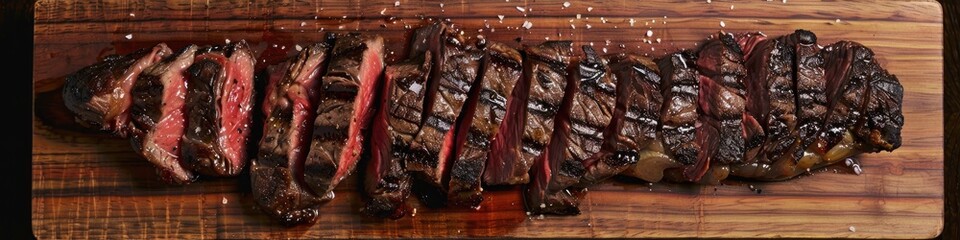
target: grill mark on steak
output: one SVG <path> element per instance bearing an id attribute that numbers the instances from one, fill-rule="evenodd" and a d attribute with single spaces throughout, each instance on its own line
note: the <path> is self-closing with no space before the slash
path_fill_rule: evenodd
<path id="1" fill-rule="evenodd" d="M 321 81 L 322 89 L 320 101 L 317 105 L 313 136 L 309 153 L 305 162 L 305 181 L 312 191 L 319 195 L 327 195 L 342 180 L 352 173 L 361 154 L 365 136 L 375 112 L 375 96 L 380 86 L 380 78 L 384 65 L 383 61 L 384 39 L 377 35 L 362 35 L 355 32 L 338 36 L 332 49 L 327 71 Z"/>
<path id="2" fill-rule="evenodd" d="M 186 98 L 187 124 L 182 144 L 183 161 L 195 171 L 204 175 L 217 176 L 236 176 L 246 165 L 246 146 L 254 94 L 253 72 L 255 60 L 245 40 L 231 45 L 206 48 L 199 50 L 193 64 L 188 70 L 188 89 Z"/>
<path id="3" fill-rule="evenodd" d="M 194 45 L 190 45 L 175 55 L 171 56 L 144 70 L 130 91 L 131 104 L 129 112 L 131 116 L 129 126 L 131 143 L 135 151 L 154 165 L 161 180 L 169 183 L 184 184 L 194 181 L 197 176 L 191 171 L 186 169 L 181 160 L 180 148 L 181 138 L 184 132 L 185 122 L 184 107 L 186 91 L 186 83 L 185 76 L 186 70 L 193 62 L 195 53 L 198 48 Z M 162 49 L 167 47 L 161 43 Z"/>
<path id="4" fill-rule="evenodd" d="M 323 73 L 330 46 L 326 43 L 315 43 L 305 48 L 290 62 L 268 67 L 270 74 L 262 111 L 266 119 L 263 128 L 264 134 L 259 143 L 257 158 L 252 161 L 250 173 L 253 197 L 258 206 L 270 216 L 285 224 L 295 224 L 312 221 L 317 217 L 321 198 L 309 192 L 302 177 L 304 172 L 303 167 L 313 129 L 310 121 L 317 114 L 314 110 L 319 100 L 320 77 Z"/>
<path id="5" fill-rule="evenodd" d="M 761 123 L 766 136 L 760 152 L 753 161 L 765 164 L 777 161 L 782 158 L 797 159 L 802 155 L 802 148 L 795 147 L 799 145 L 797 127 L 795 83 L 796 74 L 795 70 L 796 54 L 796 47 L 802 35 L 813 34 L 806 31 L 799 30 L 794 33 L 779 37 L 762 40 L 755 46 L 746 62 L 747 66 L 751 71 L 747 84 L 749 89 L 747 111 Z"/>
<path id="6" fill-rule="evenodd" d="M 484 59 L 481 72 L 474 88 L 477 92 L 472 94 L 468 100 L 464 117 L 470 116 L 458 129 L 458 141 L 464 141 L 462 147 L 458 148 L 451 166 L 450 180 L 448 184 L 448 201 L 456 205 L 477 208 L 483 199 L 481 179 L 485 173 L 484 169 L 488 167 L 487 163 L 496 157 L 491 143 L 498 141 L 496 137 L 508 135 L 519 136 L 520 132 L 501 132 L 505 127 L 509 103 L 517 100 L 506 97 L 513 92 L 522 72 L 522 57 L 520 52 L 502 43 L 496 42 L 483 43 Z"/>
<path id="7" fill-rule="evenodd" d="M 109 132 L 123 137 L 127 137 L 129 116 L 128 108 L 131 102 L 130 91 L 141 72 L 172 53 L 166 45 L 161 43 L 150 49 L 141 49 L 125 56 L 112 55 L 93 65 L 84 68 L 66 77 L 63 93 L 64 105 L 75 114 L 77 122 L 90 127 Z"/>
<path id="8" fill-rule="evenodd" d="M 420 129 L 425 97 L 428 93 L 428 81 L 432 66 L 433 52 L 427 48 L 430 42 L 439 41 L 439 35 L 435 32 L 442 30 L 438 23 L 415 30 L 410 45 L 410 52 L 406 60 L 386 67 L 384 75 L 384 86 L 381 98 L 381 107 L 371 126 L 371 159 L 367 166 L 364 182 L 364 188 L 369 200 L 361 211 L 368 215 L 398 219 L 404 216 L 409 207 L 405 203 L 411 191 L 410 176 L 403 167 L 403 161 L 411 142 Z"/>
<path id="9" fill-rule="evenodd" d="M 827 94 L 828 112 L 825 119 L 825 127 L 820 133 L 820 138 L 823 142 L 818 147 L 821 152 L 825 152 L 840 142 L 845 131 L 852 128 L 863 115 L 862 109 L 864 100 L 868 98 L 867 91 L 870 71 L 873 60 L 873 52 L 858 43 L 846 41 L 841 41 L 825 47 L 820 53 L 824 61 L 825 78 L 827 82 Z"/>
<path id="10" fill-rule="evenodd" d="M 651 146 L 656 145 L 657 139 L 661 116 L 660 110 L 663 102 L 661 87 L 661 78 L 656 64 L 650 58 L 629 54 L 620 54 L 610 59 L 610 66 L 617 81 L 618 91 L 616 100 L 618 105 L 613 117 L 614 121 L 609 131 L 617 134 L 607 134 L 616 138 L 611 138 L 611 149 L 606 160 L 623 165 L 629 165 L 637 162 L 642 154 L 648 151 Z M 625 175 L 647 179 L 639 169 L 630 169 L 625 171 Z M 634 165 L 638 168 L 643 168 L 646 166 Z"/>
<path id="11" fill-rule="evenodd" d="M 504 88 L 498 94 L 504 96 L 510 96 L 506 99 L 502 122 L 493 136 L 483 176 L 483 183 L 489 185 L 517 184 L 523 182 L 521 171 L 529 169 L 529 165 L 520 159 L 522 148 L 527 145 L 522 141 L 526 121 L 528 100 L 530 88 L 530 78 L 523 77 L 524 65 L 524 53 L 502 44 L 492 44 L 487 49 L 490 54 L 490 62 L 502 65 L 491 69 L 499 72 L 495 78 L 501 79 Z M 506 82 L 515 82 L 512 86 Z M 498 80 L 488 80 L 494 83 Z M 465 155 L 470 156 L 468 151 Z"/>
<path id="12" fill-rule="evenodd" d="M 579 80 L 575 86 L 569 118 L 571 129 L 567 142 L 567 146 L 563 157 L 569 161 L 581 162 L 586 171 L 576 187 L 586 187 L 597 183 L 621 172 L 630 164 L 636 163 L 636 158 L 625 157 L 619 159 L 616 154 L 611 153 L 617 137 L 604 134 L 608 133 L 615 133 L 615 129 L 611 129 L 613 115 L 617 107 L 616 95 L 618 90 L 617 80 L 607 64 L 608 60 L 600 57 L 593 48 L 587 45 L 582 45 L 584 56 L 579 63 L 577 76 Z"/>
<path id="13" fill-rule="evenodd" d="M 465 43 L 465 39 L 457 31 L 447 28 L 441 37 L 441 65 L 435 65 L 435 69 L 439 69 L 439 75 L 434 75 L 431 80 L 434 85 L 430 87 L 436 89 L 431 108 L 423 114 L 426 119 L 419 132 L 410 145 L 405 166 L 407 170 L 433 186 L 442 189 L 446 188 L 444 181 L 448 174 L 448 164 L 455 144 L 455 135 L 456 131 L 452 131 L 458 118 L 461 114 L 469 93 L 478 75 L 483 52 L 471 45 Z"/>
<path id="14" fill-rule="evenodd" d="M 799 40 L 801 40 L 796 46 L 796 76 L 795 81 L 797 112 L 797 133 L 801 141 L 800 145 L 802 149 L 811 144 L 816 138 L 817 133 L 821 131 L 823 122 L 827 111 L 827 102 L 826 87 L 827 81 L 824 74 L 824 60 L 819 53 L 821 49 L 817 44 L 815 36 L 811 31 L 808 36 Z"/>

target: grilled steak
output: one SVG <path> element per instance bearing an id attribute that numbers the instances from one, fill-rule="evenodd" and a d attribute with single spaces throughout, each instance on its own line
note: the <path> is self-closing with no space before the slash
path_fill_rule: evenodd
<path id="1" fill-rule="evenodd" d="M 166 45 L 161 43 L 150 49 L 141 49 L 133 53 L 122 56 L 112 55 L 93 65 L 84 68 L 70 75 L 66 78 L 63 90 L 63 97 L 65 106 L 76 115 L 76 121 L 92 128 L 108 131 L 121 136 L 126 136 L 129 116 L 128 109 L 131 103 L 130 91 L 141 72 L 172 53 Z"/>
<path id="2" fill-rule="evenodd" d="M 308 191 L 307 187 L 303 185 L 303 167 L 313 129 L 310 120 L 315 118 L 316 114 L 314 110 L 319 99 L 320 78 L 327 59 L 327 51 L 331 48 L 325 43 L 316 43 L 303 49 L 295 59 L 291 62 L 273 66 L 267 68 L 270 73 L 262 110 L 266 120 L 263 129 L 264 134 L 259 144 L 259 151 L 251 166 L 251 182 L 254 200 L 263 211 L 285 224 L 293 224 L 312 221 L 318 215 L 317 211 L 321 198 Z"/>
<path id="3" fill-rule="evenodd" d="M 448 173 L 448 162 L 452 156 L 455 144 L 455 134 L 454 127 L 473 84 L 478 76 L 483 52 L 472 45 L 466 43 L 462 35 L 446 27 L 440 39 L 441 46 L 438 50 L 440 65 L 434 65 L 434 73 L 429 82 L 428 90 L 435 96 L 426 100 L 434 102 L 428 103 L 423 114 L 423 123 L 419 132 L 410 144 L 409 151 L 406 157 L 406 169 L 428 183 L 440 188 L 446 187 L 443 183 L 444 179 Z"/>
<path id="4" fill-rule="evenodd" d="M 205 48 L 198 51 L 193 64 L 188 70 L 188 89 L 186 99 L 187 123 L 182 145 L 183 162 L 195 171 L 204 175 L 217 176 L 235 176 L 246 166 L 246 145 L 249 131 L 253 105 L 254 85 L 253 75 L 255 58 L 244 40 L 227 46 Z"/>
<path id="5" fill-rule="evenodd" d="M 568 41 L 548 41 L 538 46 L 528 47 L 523 75 L 531 80 L 531 96 L 528 104 L 527 123 L 523 140 L 523 150 L 520 157 L 521 161 L 535 161 L 529 177 L 529 183 L 524 191 L 526 209 L 533 213 L 542 214 L 546 213 L 566 215 L 579 214 L 579 196 L 568 191 L 569 187 L 577 183 L 586 171 L 582 163 L 565 157 L 568 137 L 570 133 L 569 115 L 579 76 L 575 68 L 569 68 L 572 54 L 572 43 Z"/>
<path id="6" fill-rule="evenodd" d="M 326 195 L 342 180 L 352 172 L 360 156 L 365 136 L 375 112 L 373 106 L 384 64 L 383 50 L 383 38 L 376 35 L 363 35 L 352 33 L 337 37 L 331 53 L 329 66 L 322 80 L 321 99 L 316 110 L 317 116 L 314 122 L 313 136 L 309 154 L 305 162 L 305 182 L 317 195 Z"/>
<path id="7" fill-rule="evenodd" d="M 514 85 L 503 84 L 512 88 L 512 90 L 504 89 L 490 93 L 481 91 L 481 94 L 491 94 L 490 101 L 502 102 L 506 104 L 501 124 L 493 135 L 490 144 L 490 152 L 487 156 L 487 161 L 483 175 L 483 183 L 487 185 L 504 185 L 525 183 L 529 180 L 526 174 L 532 163 L 524 161 L 521 157 L 523 149 L 522 145 L 528 114 L 528 103 L 530 96 L 532 78 L 524 77 L 523 71 L 526 64 L 520 52 L 503 45 L 492 44 L 488 49 L 502 52 L 498 54 L 490 53 L 492 69 L 486 71 L 498 71 L 494 80 L 483 80 L 494 82 L 501 78 L 503 82 L 514 81 Z M 464 151 L 464 156 L 473 156 L 469 149 Z M 500 62 L 499 67 L 493 64 Z M 493 96 L 501 96 L 505 98 L 497 98 Z M 491 77 L 484 75 L 485 79 Z"/>
<path id="8" fill-rule="evenodd" d="M 384 82 L 379 111 L 372 124 L 371 151 L 371 159 L 367 166 L 364 178 L 364 189 L 370 199 L 362 210 L 365 214 L 383 217 L 399 218 L 405 215 L 407 207 L 405 201 L 409 196 L 411 184 L 409 175 L 403 167 L 403 160 L 411 141 L 419 131 L 424 107 L 424 98 L 427 93 L 428 80 L 433 64 L 434 52 L 428 51 L 429 45 L 438 45 L 444 25 L 437 23 L 416 30 L 410 44 L 410 52 L 405 61 L 385 67 Z"/>
<path id="9" fill-rule="evenodd" d="M 507 109 L 511 100 L 507 98 L 514 92 L 522 70 L 522 56 L 518 51 L 502 43 L 496 42 L 490 42 L 485 44 L 483 51 L 485 55 L 482 67 L 481 75 L 476 86 L 467 102 L 463 116 L 472 116 L 463 121 L 458 127 L 457 135 L 460 141 L 465 141 L 458 150 L 452 163 L 447 197 L 449 201 L 455 205 L 478 207 L 483 198 L 482 193 L 481 180 L 487 161 L 495 158 L 492 149 L 492 142 L 496 141 L 496 136 L 504 136 L 509 133 L 505 130 L 506 120 L 511 114 Z M 514 131 L 514 136 L 520 136 L 518 131 Z"/>
<path id="10" fill-rule="evenodd" d="M 749 78 L 746 82 L 748 90 L 748 99 L 747 112 L 760 122 L 766 136 L 757 158 L 751 160 L 757 162 L 767 164 L 778 160 L 782 157 L 798 159 L 802 153 L 802 149 L 794 146 L 800 145 L 797 133 L 796 98 L 794 87 L 796 52 L 796 47 L 799 42 L 799 38 L 809 38 L 813 35 L 809 31 L 799 30 L 795 33 L 775 38 L 771 38 L 760 41 L 752 50 L 746 61 L 746 65 L 750 71 Z"/>
<path id="11" fill-rule="evenodd" d="M 622 172 L 629 164 L 636 163 L 635 156 L 626 157 L 619 153 L 613 151 L 619 136 L 617 136 L 618 126 L 612 125 L 612 118 L 616 109 L 618 87 L 616 79 L 607 65 L 607 59 L 601 58 L 592 47 L 583 44 L 582 49 L 585 56 L 580 60 L 578 69 L 579 79 L 575 87 L 569 118 L 571 130 L 567 140 L 567 145 L 564 158 L 569 160 L 581 162 L 586 171 L 577 187 L 587 187 Z"/>
<path id="12" fill-rule="evenodd" d="M 661 78 L 658 72 L 658 67 L 650 58 L 629 54 L 621 54 L 611 59 L 611 68 L 617 79 L 618 85 L 622 89 L 617 96 L 617 112 L 613 119 L 617 122 L 622 120 L 614 129 L 620 132 L 616 135 L 617 140 L 614 145 L 614 152 L 622 164 L 636 163 L 626 170 L 623 174 L 647 180 L 658 179 L 664 168 L 673 167 L 678 167 L 678 163 L 664 155 L 663 144 L 657 138 L 661 116 L 661 108 L 663 101 L 661 86 Z"/>
<path id="13" fill-rule="evenodd" d="M 130 139 L 134 150 L 154 165 L 161 179 L 167 182 L 181 184 L 190 183 L 196 179 L 196 175 L 182 165 L 180 150 L 181 138 L 184 134 L 185 120 L 184 109 L 186 90 L 185 70 L 193 63 L 197 46 L 190 45 L 177 54 L 155 64 L 147 68 L 139 75 L 138 79 L 130 91 L 131 105 L 129 110 L 130 118 Z M 160 44 L 163 48 L 167 46 Z"/>
<path id="14" fill-rule="evenodd" d="M 796 46 L 796 70 L 795 88 L 797 111 L 797 133 L 801 141 L 800 147 L 805 148 L 816 139 L 816 135 L 821 131 L 823 122 L 827 111 L 827 103 L 826 86 L 827 82 L 824 75 L 824 60 L 819 53 L 821 49 L 816 42 L 816 36 L 812 33 L 806 38 L 801 38 L 799 43 Z"/>

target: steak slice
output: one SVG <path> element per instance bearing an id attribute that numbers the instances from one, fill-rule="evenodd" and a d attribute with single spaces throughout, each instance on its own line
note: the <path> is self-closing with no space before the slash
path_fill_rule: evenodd
<path id="1" fill-rule="evenodd" d="M 440 24 L 432 24 L 416 30 L 410 44 L 410 52 L 406 60 L 386 67 L 384 75 L 384 85 L 381 97 L 381 106 L 372 124 L 371 134 L 371 159 L 367 166 L 364 178 L 364 189 L 370 199 L 362 210 L 365 214 L 382 217 L 399 218 L 404 216 L 408 207 L 405 202 L 410 193 L 411 183 L 409 175 L 403 167 L 403 160 L 410 143 L 419 131 L 424 107 L 424 99 L 427 94 L 428 79 L 433 65 L 433 52 L 428 50 L 428 45 L 438 45 L 440 34 L 444 25 Z"/>
<path id="2" fill-rule="evenodd" d="M 327 51 L 331 48 L 325 43 L 316 43 L 304 48 L 293 61 L 268 67 L 269 78 L 262 110 L 266 120 L 263 126 L 263 136 L 259 143 L 257 157 L 252 162 L 250 173 L 253 197 L 257 205 L 267 214 L 283 223 L 289 225 L 313 221 L 318 215 L 318 207 L 322 199 L 309 191 L 302 180 L 304 163 L 313 129 L 310 120 L 315 118 L 315 107 L 319 99 L 319 86 L 327 58 Z"/>
<path id="3" fill-rule="evenodd" d="M 199 50 L 193 64 L 188 70 L 188 89 L 186 99 L 187 125 L 182 144 L 183 161 L 195 171 L 204 175 L 217 176 L 235 176 L 246 166 L 246 146 L 252 114 L 254 89 L 254 58 L 245 40 L 225 46 L 212 47 Z"/>
<path id="4" fill-rule="evenodd" d="M 485 175 L 485 183 L 489 185 L 509 185 L 530 183 L 528 171 L 550 142 L 554 131 L 554 119 L 563 100 L 567 81 L 567 68 L 570 64 L 572 53 L 572 41 L 548 41 L 536 46 L 526 46 L 523 66 L 522 79 L 515 88 L 512 98 L 516 97 L 516 104 L 526 103 L 526 107 L 517 106 L 518 121 L 511 121 L 511 117 L 507 118 L 506 123 L 511 125 L 505 126 L 505 130 L 522 129 L 522 136 L 518 143 L 505 133 L 505 139 L 493 143 L 494 154 L 499 154 L 499 159 L 491 159 L 492 167 Z M 510 102 L 507 110 L 514 109 Z M 512 110 L 507 114 L 514 114 Z"/>
<path id="5" fill-rule="evenodd" d="M 317 195 L 328 195 L 338 183 L 351 174 L 360 156 L 366 133 L 375 114 L 375 96 L 380 86 L 380 78 L 384 65 L 384 52 L 383 38 L 377 35 L 363 35 L 352 33 L 337 37 L 332 50 L 328 69 L 322 79 L 321 99 L 317 107 L 317 116 L 314 122 L 313 136 L 309 154 L 305 162 L 305 182 Z"/>
<path id="6" fill-rule="evenodd" d="M 446 187 L 443 181 L 448 173 L 448 162 L 452 156 L 455 144 L 455 128 L 457 119 L 461 114 L 469 93 L 480 72 L 480 64 L 484 52 L 467 43 L 461 34 L 446 27 L 440 39 L 442 45 L 438 50 L 440 54 L 440 65 L 434 65 L 440 72 L 433 72 L 437 75 L 432 75 L 428 89 L 436 96 L 430 99 L 434 102 L 426 104 L 433 107 L 425 109 L 423 116 L 425 119 L 417 136 L 412 140 L 406 158 L 406 170 L 417 176 L 424 181 L 441 189 Z"/>
<path id="7" fill-rule="evenodd" d="M 482 96 L 497 104 L 504 102 L 506 106 L 503 114 L 502 121 L 495 133 L 491 135 L 490 150 L 485 168 L 482 182 L 487 185 L 508 185 L 524 183 L 528 181 L 527 172 L 532 164 L 521 159 L 523 148 L 522 140 L 525 135 L 525 128 L 528 117 L 528 103 L 530 95 L 532 78 L 524 77 L 526 63 L 523 59 L 524 57 L 519 51 L 500 44 L 491 44 L 487 51 L 499 51 L 499 53 L 490 52 L 490 60 L 492 67 L 485 71 L 496 71 L 495 76 L 484 76 L 485 81 L 496 83 L 499 78 L 503 82 L 502 86 L 512 88 L 512 90 L 505 88 L 492 92 L 481 92 Z M 468 149 L 462 154 L 473 157 L 475 153 Z M 517 82 L 512 85 L 506 82 Z M 478 115 L 487 115 L 480 112 Z M 485 80 L 493 77 L 493 80 Z M 489 119 L 495 119 L 495 115 Z"/>
<path id="8" fill-rule="evenodd" d="M 613 58 L 610 65 L 618 83 L 617 110 L 614 117 L 615 127 L 611 129 L 619 132 L 615 135 L 617 140 L 613 145 L 614 152 L 624 164 L 633 164 L 623 174 L 649 181 L 659 181 L 665 168 L 680 167 L 679 163 L 665 155 L 666 151 L 658 135 L 661 118 L 661 110 L 664 100 L 661 87 L 662 83 L 658 67 L 651 59 L 637 55 L 631 55 L 623 54 Z"/>
<path id="9" fill-rule="evenodd" d="M 860 141 L 868 144 L 860 149 L 867 152 L 891 151 L 900 147 L 902 139 L 900 135 L 904 122 L 904 118 L 902 112 L 903 87 L 896 76 L 889 73 L 884 69 L 880 67 L 876 61 L 872 61 L 872 66 L 870 74 L 869 89 L 870 93 L 863 111 L 865 115 L 853 130 Z"/>
<path id="10" fill-rule="evenodd" d="M 485 54 L 479 81 L 467 102 L 463 116 L 465 120 L 458 127 L 458 141 L 464 141 L 455 154 L 456 158 L 452 162 L 450 178 L 448 186 L 448 201 L 456 205 L 477 208 L 482 200 L 482 183 L 481 179 L 487 162 L 495 158 L 491 143 L 495 141 L 497 136 L 505 136 L 511 133 L 510 137 L 521 136 L 519 131 L 508 132 L 506 125 L 507 118 L 511 116 L 507 108 L 514 99 L 508 99 L 520 78 L 522 71 L 522 57 L 520 52 L 502 43 L 496 42 L 484 43 L 483 50 Z"/>
<path id="11" fill-rule="evenodd" d="M 622 152 L 613 151 L 617 139 L 617 126 L 612 124 L 612 118 L 617 107 L 617 96 L 618 88 L 617 79 L 608 66 L 608 60 L 600 57 L 593 48 L 583 44 L 582 49 L 585 57 L 579 61 L 578 75 L 579 79 L 576 84 L 569 116 L 569 122 L 571 130 L 567 140 L 567 145 L 563 157 L 569 161 L 581 162 L 587 170 L 576 187 L 587 187 L 622 172 L 629 164 L 636 163 L 636 157 L 625 157 Z"/>
<path id="12" fill-rule="evenodd" d="M 823 129 L 822 124 L 828 109 L 827 102 L 826 87 L 827 81 L 824 77 L 824 60 L 820 54 L 821 48 L 816 41 L 816 36 L 811 32 L 807 38 L 801 38 L 799 43 L 796 46 L 796 79 L 795 86 L 796 90 L 797 118 L 797 133 L 801 141 L 800 146 L 804 149 L 816 140 L 816 135 Z"/>
<path id="13" fill-rule="evenodd" d="M 570 187 L 578 183 L 586 171 L 582 162 L 566 157 L 566 151 L 571 128 L 569 118 L 574 96 L 578 92 L 577 80 L 579 76 L 577 66 L 554 64 L 548 66 L 525 66 L 529 72 L 537 75 L 530 78 L 549 78 L 555 84 L 565 80 L 561 104 L 556 107 L 537 107 L 550 110 L 555 116 L 550 125 L 553 129 L 552 135 L 545 144 L 546 148 L 542 148 L 540 155 L 536 157 L 530 176 L 530 182 L 524 190 L 524 200 L 527 211 L 536 214 L 576 215 L 580 213 L 579 203 L 584 191 L 573 191 Z M 569 56 L 572 51 L 570 42 L 558 42 L 546 42 L 537 48 L 547 48 L 554 50 L 550 57 L 563 56 Z M 538 58 L 530 57 L 527 62 L 534 61 L 529 65 L 537 65 Z M 529 114 L 538 114 L 539 109 L 529 109 Z M 543 102 L 536 99 L 531 99 L 531 105 Z M 528 51 L 528 58 L 538 50 Z M 563 59 L 569 61 L 569 57 Z M 560 60 L 555 58 L 551 61 Z M 539 69 L 545 67 L 550 69 Z"/>
<path id="14" fill-rule="evenodd" d="M 130 91 L 141 72 L 172 53 L 172 52 L 165 44 L 161 43 L 150 49 L 142 49 L 124 56 L 112 55 L 93 65 L 84 68 L 66 77 L 63 93 L 64 105 L 76 115 L 77 122 L 90 127 L 110 132 L 125 137 L 127 132 L 129 114 L 128 109 L 131 103 Z"/>
<path id="15" fill-rule="evenodd" d="M 800 143 L 797 128 L 797 110 L 794 78 L 795 78 L 796 47 L 800 42 L 799 38 L 811 38 L 812 32 L 798 29 L 795 33 L 760 41 L 752 50 L 746 61 L 746 65 L 751 71 L 746 82 L 749 90 L 747 97 L 748 101 L 747 112 L 760 122 L 766 136 L 759 154 L 751 162 L 768 164 L 782 158 L 799 159 L 804 149 L 797 147 Z"/>
<path id="16" fill-rule="evenodd" d="M 185 122 L 184 107 L 187 90 L 185 76 L 187 68 L 193 63 L 197 46 L 190 45 L 175 55 L 165 59 L 145 69 L 139 76 L 137 81 L 130 90 L 131 104 L 129 111 L 130 117 L 130 139 L 134 150 L 154 165 L 161 180 L 172 183 L 183 184 L 190 183 L 196 179 L 196 175 L 182 164 L 180 150 L 181 139 L 184 133 Z"/>

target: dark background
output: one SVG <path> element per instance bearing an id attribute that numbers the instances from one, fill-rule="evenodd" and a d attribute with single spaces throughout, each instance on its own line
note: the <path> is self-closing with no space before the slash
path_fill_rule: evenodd
<path id="1" fill-rule="evenodd" d="M 0 86 L 6 90 L 1 96 L 5 99 L 0 104 L 5 110 L 13 112 L 2 115 L 17 117 L 1 119 L 7 125 L 0 134 L 3 138 L 0 143 L 4 150 L 0 155 L 0 181 L 4 189 L 0 194 L 0 234 L 6 239 L 25 239 L 32 238 L 31 221 L 31 167 L 30 160 L 31 151 L 32 127 L 33 88 L 32 81 L 23 81 L 23 79 L 32 79 L 33 65 L 32 55 L 33 41 L 33 14 L 34 0 L 6 0 L 0 3 L 0 47 L 3 47 L 0 57 Z M 940 0 L 944 13 L 944 63 L 945 185 L 945 224 L 941 239 L 960 239 L 960 178 L 960 162 L 957 161 L 960 156 L 960 1 Z"/>

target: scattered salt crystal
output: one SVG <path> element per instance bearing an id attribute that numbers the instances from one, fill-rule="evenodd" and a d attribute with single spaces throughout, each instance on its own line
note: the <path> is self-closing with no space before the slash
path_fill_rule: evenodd
<path id="1" fill-rule="evenodd" d="M 589 24 L 586 24 L 586 28 L 589 29 L 593 27 Z"/>
<path id="2" fill-rule="evenodd" d="M 229 202 L 228 201 L 224 196 L 222 199 L 222 204 L 225 205 Z"/>
<path id="3" fill-rule="evenodd" d="M 602 51 L 605 53 L 609 52 L 607 51 L 609 50 L 605 47 L 601 49 L 603 50 Z"/>
<path id="4" fill-rule="evenodd" d="M 548 41 L 550 40 L 550 37 L 545 37 L 545 40 Z"/>
<path id="5" fill-rule="evenodd" d="M 384 15 L 386 10 L 388 9 L 384 8 L 380 11 L 380 15 Z"/>
<path id="6" fill-rule="evenodd" d="M 581 19 L 581 14 L 578 13 L 576 16 L 577 19 Z"/>
<path id="7" fill-rule="evenodd" d="M 733 10 L 734 9 L 734 5 L 730 5 L 730 9 Z"/>
<path id="8" fill-rule="evenodd" d="M 565 2 L 562 4 L 564 8 L 567 8 L 571 6 L 571 3 L 567 1 L 568 2 Z"/>
<path id="9" fill-rule="evenodd" d="M 133 35 L 132 34 L 128 34 L 124 37 L 127 39 L 128 39 L 128 40 L 133 38 Z"/>
<path id="10" fill-rule="evenodd" d="M 338 25 L 338 29 L 342 29 L 340 30 L 345 29 L 345 26 L 344 25 L 340 25 L 339 27 Z"/>
<path id="11" fill-rule="evenodd" d="M 574 24 L 570 24 L 570 26 L 572 29 L 576 29 L 575 25 Z"/>
<path id="12" fill-rule="evenodd" d="M 605 40 L 605 46 L 609 46 L 611 43 L 612 42 L 608 39 L 609 40 Z"/>
<path id="13" fill-rule="evenodd" d="M 661 43 L 661 38 L 657 38 L 656 41 L 657 43 Z"/>
<path id="14" fill-rule="evenodd" d="M 711 3 L 711 0 L 706 0 L 706 1 L 708 4 Z"/>
<path id="15" fill-rule="evenodd" d="M 302 27 L 306 25 L 306 23 L 302 21 L 300 24 L 301 28 Z"/>
<path id="16" fill-rule="evenodd" d="M 540 206 L 540 208 L 545 208 L 546 206 L 546 204 L 545 203 L 541 203 Z"/>
<path id="17" fill-rule="evenodd" d="M 724 26 L 726 25 L 724 21 L 720 21 L 719 25 L 722 27 L 726 27 Z"/>
<path id="18" fill-rule="evenodd" d="M 400 5 L 400 1 L 395 1 L 394 5 L 395 7 L 399 7 Z"/>
<path id="19" fill-rule="evenodd" d="M 653 47 L 651 47 L 651 51 L 654 51 L 656 49 Z"/>
<path id="20" fill-rule="evenodd" d="M 545 218 L 546 217 L 542 214 L 541 214 L 536 218 L 540 220 L 541 220 Z"/>
<path id="21" fill-rule="evenodd" d="M 851 232 L 856 232 L 856 228 L 853 226 L 849 226 L 848 230 Z"/>
<path id="22" fill-rule="evenodd" d="M 225 44 L 230 44 L 231 40 L 227 38 L 226 40 L 225 38 Z"/>
<path id="23" fill-rule="evenodd" d="M 525 13 L 526 9 L 524 7 L 516 6 L 516 10 L 521 13 Z"/>
<path id="24" fill-rule="evenodd" d="M 840 23 L 841 21 L 839 18 L 835 20 L 836 23 Z"/>
<path id="25" fill-rule="evenodd" d="M 630 26 L 634 26 L 634 25 L 636 21 L 634 20 L 636 19 L 630 18 L 628 22 L 629 22 Z"/>
<path id="26" fill-rule="evenodd" d="M 587 10 L 589 12 L 591 12 L 593 9 L 593 7 L 588 7 Z"/>
<path id="27" fill-rule="evenodd" d="M 445 6 L 443 5 L 445 4 L 441 3 L 439 4 L 440 8 L 443 8 Z"/>
<path id="28" fill-rule="evenodd" d="M 521 26 L 523 27 L 527 29 L 528 29 L 532 28 L 533 24 L 532 23 L 528 21 L 524 21 L 523 25 Z"/>
<path id="29" fill-rule="evenodd" d="M 298 43 L 297 45 L 296 43 L 295 48 L 297 51 L 301 51 L 303 50 L 302 45 L 301 47 Z"/>
<path id="30" fill-rule="evenodd" d="M 129 13 L 130 18 L 131 17 L 135 17 L 136 16 L 135 13 Z"/>
<path id="31" fill-rule="evenodd" d="M 531 214 L 531 212 L 527 211 L 526 214 L 528 216 L 532 215 Z"/>
<path id="32" fill-rule="evenodd" d="M 782 0 L 782 3 L 787 3 L 787 0 Z"/>
<path id="33" fill-rule="evenodd" d="M 502 23 L 503 19 L 504 19 L 504 15 L 497 15 L 498 18 L 501 23 Z"/>
<path id="34" fill-rule="evenodd" d="M 284 45 L 280 47 L 281 49 L 282 50 L 283 50 L 287 47 Z"/>
<path id="35" fill-rule="evenodd" d="M 648 37 L 652 37 L 653 33 L 653 32 L 652 30 L 648 30 L 646 33 L 647 38 Z"/>
<path id="36" fill-rule="evenodd" d="M 416 216 L 417 212 L 417 208 L 414 208 L 412 211 L 412 212 L 411 216 L 414 217 Z"/>

